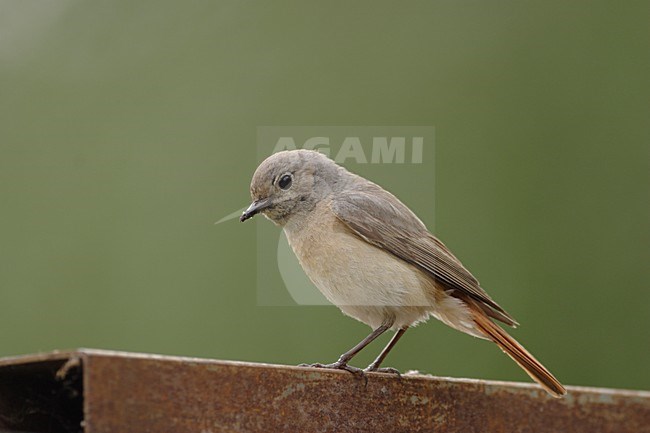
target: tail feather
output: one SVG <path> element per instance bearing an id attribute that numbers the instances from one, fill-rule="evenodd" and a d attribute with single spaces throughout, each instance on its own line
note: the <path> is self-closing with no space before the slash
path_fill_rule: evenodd
<path id="1" fill-rule="evenodd" d="M 501 327 L 497 325 L 478 308 L 474 307 L 472 311 L 474 321 L 478 330 L 497 345 L 523 369 L 525 370 L 527 374 L 553 396 L 559 398 L 566 394 L 566 390 L 560 382 L 538 361 L 521 345 L 505 331 Z"/>

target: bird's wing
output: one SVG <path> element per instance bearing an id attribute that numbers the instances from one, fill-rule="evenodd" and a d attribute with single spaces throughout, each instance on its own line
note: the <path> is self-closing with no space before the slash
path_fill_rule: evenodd
<path id="1" fill-rule="evenodd" d="M 489 315 L 510 325 L 514 326 L 518 323 L 507 313 L 482 289 L 477 280 L 448 249 L 444 244 L 431 234 L 413 212 L 390 193 L 372 183 L 365 191 L 353 191 L 341 192 L 332 197 L 330 207 L 339 220 L 343 222 L 351 231 L 366 241 L 419 268 L 452 291 L 452 295 L 466 295 L 478 302 Z"/>

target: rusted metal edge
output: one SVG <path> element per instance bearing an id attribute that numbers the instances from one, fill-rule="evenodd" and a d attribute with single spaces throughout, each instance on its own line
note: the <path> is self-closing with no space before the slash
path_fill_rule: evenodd
<path id="1" fill-rule="evenodd" d="M 346 372 L 277 365 L 83 349 L 0 359 L 0 431 L 97 433 L 120 432 L 197 432 L 206 433 L 229 432 L 329 431 L 346 432 L 414 432 L 435 430 L 441 432 L 500 432 L 535 431 L 540 433 L 560 431 L 587 432 L 650 432 L 650 392 L 569 386 L 567 397 L 561 400 L 551 399 L 535 384 L 413 375 L 395 376 L 370 374 L 367 382 L 356 379 Z"/>
<path id="2" fill-rule="evenodd" d="M 154 354 L 86 348 L 62 350 L 0 358 L 0 368 L 6 365 L 24 364 L 36 362 L 59 360 L 67 360 L 71 358 L 104 357 L 151 360 L 186 363 L 222 365 L 269 369 L 293 370 L 299 372 L 305 372 L 305 367 L 257 362 L 252 362 L 181 356 Z M 490 380 L 436 376 L 428 374 L 408 373 L 401 376 L 407 379 L 418 379 L 448 382 L 462 384 L 474 384 L 537 390 L 541 389 L 533 383 L 523 382 Z M 592 387 L 572 385 L 566 387 L 569 391 L 600 394 L 613 394 L 635 398 L 650 399 L 650 391 L 615 388 Z M 350 374 L 342 371 L 328 371 L 329 373 L 347 376 Z M 385 376 L 382 374 L 370 373 L 370 375 Z M 318 369 L 311 370 L 322 371 Z"/>

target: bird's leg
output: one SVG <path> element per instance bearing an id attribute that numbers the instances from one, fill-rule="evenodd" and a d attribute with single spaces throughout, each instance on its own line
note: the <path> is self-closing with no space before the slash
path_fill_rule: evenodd
<path id="1" fill-rule="evenodd" d="M 406 327 L 398 330 L 387 345 L 382 351 L 379 355 L 364 371 L 367 372 L 376 372 L 391 373 L 395 374 L 400 375 L 399 371 L 395 369 L 390 367 L 380 368 L 381 364 L 387 355 L 390 351 L 395 345 L 408 328 Z"/>
<path id="2" fill-rule="evenodd" d="M 338 369 L 345 370 L 360 376 L 364 376 L 364 370 L 348 365 L 349 361 L 364 348 L 387 330 L 393 325 L 385 323 L 374 330 L 365 338 L 351 349 L 340 356 L 337 362 L 329 364 L 322 364 L 318 363 L 312 364 L 300 364 L 300 366 L 305 366 L 321 368 Z"/>

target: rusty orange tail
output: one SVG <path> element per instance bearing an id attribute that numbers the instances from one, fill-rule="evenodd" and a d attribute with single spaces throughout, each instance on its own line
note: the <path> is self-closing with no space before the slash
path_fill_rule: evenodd
<path id="1" fill-rule="evenodd" d="M 505 331 L 491 320 L 481 311 L 475 307 L 472 311 L 474 321 L 478 330 L 495 343 L 525 371 L 534 380 L 553 396 L 559 398 L 566 394 L 566 390 L 560 382 L 538 361 L 521 345 Z"/>

